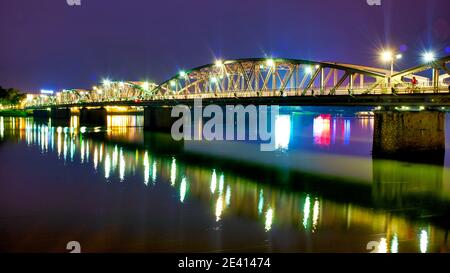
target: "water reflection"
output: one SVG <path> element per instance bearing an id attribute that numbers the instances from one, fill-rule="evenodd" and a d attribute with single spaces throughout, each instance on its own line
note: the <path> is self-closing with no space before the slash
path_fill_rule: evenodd
<path id="1" fill-rule="evenodd" d="M 132 119 L 128 118 L 124 121 L 115 116 L 110 121 L 106 134 L 98 133 L 92 128 L 79 129 L 64 127 L 52 127 L 34 122 L 30 119 L 12 119 L 9 126 L 5 126 L 5 119 L 0 119 L 2 134 L 16 138 L 30 147 L 37 147 L 43 155 L 55 153 L 59 159 L 64 162 L 79 163 L 103 176 L 107 183 L 121 182 L 126 183 L 137 179 L 150 190 L 161 183 L 168 185 L 177 192 L 179 202 L 184 205 L 192 200 L 199 200 L 208 206 L 215 222 L 224 222 L 227 218 L 242 217 L 256 221 L 261 229 L 268 233 L 277 230 L 287 229 L 317 236 L 331 232 L 336 233 L 336 238 L 344 234 L 364 251 L 365 244 L 372 239 L 369 235 L 377 234 L 379 243 L 378 252 L 419 251 L 423 253 L 437 250 L 444 240 L 444 230 L 429 223 L 427 230 L 423 228 L 423 224 L 412 221 L 401 213 L 394 214 L 382 208 L 402 208 L 409 195 L 417 199 L 417 194 L 436 194 L 443 186 L 443 173 L 442 168 L 436 171 L 432 166 L 423 166 L 414 172 L 392 162 L 380 161 L 373 162 L 373 183 L 366 205 L 349 195 L 347 201 L 324 197 L 328 191 L 315 189 L 305 190 L 287 189 L 271 185 L 248 176 L 243 176 L 226 168 L 216 167 L 187 160 L 183 156 L 158 154 L 143 146 L 131 146 L 125 142 L 133 135 L 138 139 L 144 139 L 136 128 L 126 126 Z M 341 132 L 343 144 L 349 145 L 351 120 L 332 120 L 330 115 L 321 115 L 313 119 L 314 144 L 321 146 L 331 145 L 335 133 Z M 283 149 L 289 149 L 291 135 L 292 117 L 288 115 L 278 117 L 276 125 L 281 127 L 276 147 Z M 364 236 L 350 235 L 364 230 Z M 428 183 L 423 185 L 419 172 Z M 381 209 L 371 207 L 373 201 Z M 122 140 L 114 143 L 110 138 Z M 110 127 L 120 126 L 120 131 Z M 417 180 L 416 184 L 405 184 Z M 397 181 L 397 184 L 387 182 Z M 446 204 L 440 201 L 441 206 Z"/>
<path id="2" fill-rule="evenodd" d="M 344 145 L 349 145 L 351 137 L 351 120 L 348 118 L 334 118 L 329 114 L 321 114 L 314 118 L 313 125 L 313 130 L 314 144 L 323 147 L 327 147 L 332 144 L 336 144 L 336 140 L 340 139 Z M 367 128 L 367 124 L 364 124 L 364 122 L 368 122 L 368 118 L 364 119 L 360 119 L 360 122 L 363 122 L 362 128 Z M 339 132 L 341 135 L 337 136 Z"/>
<path id="3" fill-rule="evenodd" d="M 275 148 L 278 149 L 288 149 L 291 135 L 291 117 L 288 115 L 280 115 L 276 117 L 275 122 Z"/>
<path id="4" fill-rule="evenodd" d="M 421 230 L 420 235 L 420 251 L 421 253 L 425 253 L 427 252 L 429 239 L 428 238 L 428 234 L 426 230 Z"/>
<path id="5" fill-rule="evenodd" d="M 331 141 L 330 133 L 331 129 L 331 125 L 330 121 L 331 119 L 331 115 L 319 115 L 318 117 L 314 118 L 313 133 L 314 139 L 314 143 L 320 146 L 329 146 Z M 333 126 L 333 127 L 334 131 L 337 126 Z M 336 133 L 333 131 L 333 135 Z"/>

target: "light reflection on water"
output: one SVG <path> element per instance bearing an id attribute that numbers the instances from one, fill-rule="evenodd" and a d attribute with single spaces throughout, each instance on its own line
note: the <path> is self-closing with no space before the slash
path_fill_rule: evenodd
<path id="1" fill-rule="evenodd" d="M 335 236 L 320 243 L 315 247 L 307 248 L 299 240 L 296 246 L 279 247 L 279 251 L 365 251 L 368 241 L 379 241 L 378 252 L 421 252 L 440 251 L 446 244 L 445 230 L 426 220 L 412 220 L 407 212 L 404 216 L 402 210 L 411 210 L 397 203 L 403 198 L 422 194 L 439 195 L 443 204 L 447 204 L 447 196 L 443 195 L 441 189 L 448 186 L 446 170 L 435 171 L 437 167 L 420 166 L 420 172 L 425 174 L 424 179 L 433 180 L 427 185 L 405 184 L 415 173 L 403 177 L 404 173 L 410 171 L 403 163 L 377 162 L 372 166 L 373 184 L 368 200 L 361 202 L 350 194 L 345 202 L 347 192 L 343 191 L 343 197 L 328 198 L 333 195 L 322 189 L 307 191 L 275 184 L 270 181 L 262 181 L 224 167 L 227 163 L 215 166 L 193 161 L 177 153 L 173 154 L 156 153 L 146 147 L 146 136 L 138 126 L 142 124 L 142 117 L 130 116 L 108 116 L 108 130 L 81 129 L 75 116 L 71 119 L 71 127 L 55 127 L 33 122 L 31 118 L 0 118 L 1 139 L 16 139 L 28 146 L 27 152 L 33 152 L 33 147 L 37 147 L 44 158 L 54 153 L 67 166 L 54 168 L 68 168 L 73 167 L 92 168 L 95 174 L 103 176 L 106 183 L 121 182 L 125 184 L 139 181 L 150 190 L 158 190 L 159 183 L 168 184 L 176 192 L 178 202 L 184 206 L 196 199 L 210 209 L 210 216 L 218 223 L 228 218 L 237 221 L 256 221 L 266 234 L 275 230 L 272 239 L 276 241 L 278 232 L 285 231 L 290 234 L 314 234 L 313 241 L 332 231 Z M 327 152 L 331 149 L 344 158 L 355 147 L 364 148 L 354 153 L 368 155 L 367 146 L 372 132 L 373 122 L 372 118 L 338 118 L 325 114 L 315 116 L 283 115 L 276 120 L 276 147 L 283 150 Z M 337 242 L 340 235 L 349 239 L 348 246 L 333 242 L 333 237 Z M 382 183 L 387 176 L 401 183 L 401 186 Z M 34 167 L 26 166 L 31 173 Z M 323 180 L 334 180 L 325 176 Z M 425 206 L 416 210 L 427 210 Z"/>

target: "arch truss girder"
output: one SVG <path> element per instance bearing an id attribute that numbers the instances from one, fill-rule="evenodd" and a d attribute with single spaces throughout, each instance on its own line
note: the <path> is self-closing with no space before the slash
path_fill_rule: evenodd
<path id="1" fill-rule="evenodd" d="M 279 59 L 241 59 L 239 60 L 229 60 L 216 64 L 211 64 L 198 67 L 175 76 L 158 86 L 146 95 L 145 99 L 164 98 L 174 97 L 179 98 L 187 97 L 192 98 L 205 96 L 220 97 L 230 97 L 234 96 L 241 97 L 291 95 L 305 95 L 309 92 L 314 95 L 316 89 L 322 94 L 335 94 L 337 89 L 349 90 L 355 88 L 368 90 L 370 86 L 386 76 L 380 73 L 335 63 L 326 63 L 301 60 Z M 354 82 L 356 78 L 360 78 L 360 84 L 355 87 Z"/>
<path id="2" fill-rule="evenodd" d="M 450 64 L 450 56 L 447 56 L 419 66 L 418 66 L 396 73 L 392 77 L 392 81 L 397 85 L 402 86 L 409 85 L 414 76 L 418 81 L 420 86 L 431 88 L 434 92 L 438 92 L 442 87 L 448 86 L 449 83 L 444 81 L 450 77 L 450 68 L 448 67 Z"/>

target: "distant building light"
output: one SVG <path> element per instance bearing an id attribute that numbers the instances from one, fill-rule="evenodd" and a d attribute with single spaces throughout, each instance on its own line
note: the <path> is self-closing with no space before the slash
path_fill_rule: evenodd
<path id="1" fill-rule="evenodd" d="M 55 93 L 53 92 L 55 91 L 51 90 L 42 89 L 41 92 L 41 94 L 46 94 L 51 95 Z"/>

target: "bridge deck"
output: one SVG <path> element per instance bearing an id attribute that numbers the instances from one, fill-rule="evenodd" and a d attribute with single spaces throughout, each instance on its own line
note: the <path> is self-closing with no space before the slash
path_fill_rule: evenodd
<path id="1" fill-rule="evenodd" d="M 304 96 L 300 96 L 296 93 L 292 92 L 286 92 L 282 95 L 277 92 L 266 92 L 257 97 L 253 95 L 238 93 L 215 94 L 187 95 L 177 95 L 166 97 L 155 97 L 151 100 L 128 100 L 106 101 L 87 101 L 75 103 L 43 105 L 39 105 L 27 107 L 27 109 L 39 109 L 53 107 L 61 108 L 70 107 L 91 107 L 114 106 L 173 106 L 181 104 L 188 105 L 193 105 L 195 99 L 201 98 L 203 105 L 213 104 L 222 105 L 234 105 L 239 104 L 246 105 L 250 104 L 259 105 L 279 105 L 302 106 L 405 106 L 441 107 L 450 106 L 450 94 L 441 89 L 439 93 L 428 92 L 411 94 L 407 93 L 391 94 L 356 94 L 352 95 L 342 92 L 337 92 L 336 95 L 315 95 L 309 94 Z"/>

